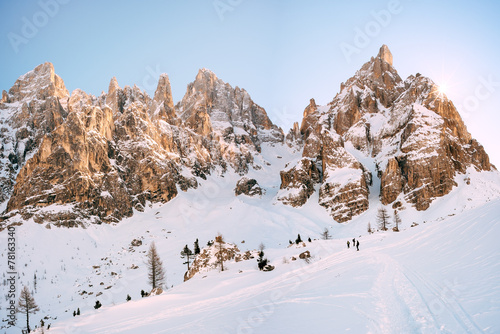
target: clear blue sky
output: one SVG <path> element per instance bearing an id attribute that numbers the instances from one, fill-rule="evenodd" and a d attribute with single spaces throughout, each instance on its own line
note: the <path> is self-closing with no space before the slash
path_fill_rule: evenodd
<path id="1" fill-rule="evenodd" d="M 160 73 L 169 73 L 175 102 L 181 99 L 189 82 L 193 81 L 199 68 L 205 67 L 215 72 L 220 78 L 234 86 L 245 88 L 256 102 L 265 108 L 272 120 L 287 131 L 294 121 L 300 121 L 305 107 L 312 96 L 320 104 L 328 104 L 338 91 L 340 83 L 346 80 L 384 44 L 388 45 L 394 56 L 394 65 L 403 78 L 418 72 L 430 77 L 437 83 L 447 82 L 449 96 L 459 108 L 469 130 L 485 147 L 493 162 L 500 168 L 500 151 L 498 147 L 500 116 L 500 2 L 494 1 L 313 1 L 253 0 L 108 1 L 50 0 L 32 1 L 4 1 L 0 3 L 1 20 L 0 25 L 0 89 L 8 90 L 19 76 L 46 61 L 52 62 L 70 91 L 78 88 L 95 95 L 107 90 L 111 77 L 116 76 L 121 87 L 136 84 L 152 94 Z M 347 45 L 357 49 L 348 58 L 341 49 Z M 367 36 L 362 39 L 359 31 Z"/>

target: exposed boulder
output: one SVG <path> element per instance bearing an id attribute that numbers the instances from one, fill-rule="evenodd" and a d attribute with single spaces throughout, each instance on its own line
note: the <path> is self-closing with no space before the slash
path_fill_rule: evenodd
<path id="1" fill-rule="evenodd" d="M 300 259 L 307 259 L 311 257 L 310 251 L 307 250 L 307 251 L 300 253 L 299 256 Z"/>
<path id="2" fill-rule="evenodd" d="M 236 185 L 235 191 L 235 195 L 237 196 L 243 194 L 250 196 L 261 196 L 262 194 L 262 190 L 255 179 L 251 179 L 244 177 L 239 180 Z"/>

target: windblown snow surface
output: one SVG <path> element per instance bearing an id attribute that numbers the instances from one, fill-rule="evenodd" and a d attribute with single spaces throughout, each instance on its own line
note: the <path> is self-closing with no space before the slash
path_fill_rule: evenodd
<path id="1" fill-rule="evenodd" d="M 258 157 L 265 168 L 251 171 L 248 176 L 256 179 L 266 192 L 260 199 L 234 195 L 234 187 L 240 176 L 229 173 L 223 177 L 211 176 L 196 189 L 183 192 L 167 204 L 154 204 L 115 225 L 89 225 L 84 228 L 51 228 L 29 221 L 16 228 L 18 288 L 28 284 L 41 310 L 29 318 L 33 328 L 43 316 L 52 327 L 44 333 L 409 333 L 500 333 L 500 179 L 497 172 L 476 172 L 472 169 L 456 178 L 458 186 L 448 195 L 433 202 L 427 211 L 420 213 L 407 204 L 400 214 L 403 221 L 399 231 L 367 233 L 367 223 L 376 228 L 375 216 L 378 207 L 376 186 L 371 188 L 370 209 L 350 222 L 337 225 L 319 204 L 317 191 L 301 209 L 286 206 L 276 200 L 279 184 L 279 171 L 299 154 L 285 147 L 266 147 Z M 185 267 L 179 253 L 186 243 L 191 247 L 197 237 L 202 247 L 218 233 L 243 251 L 256 249 L 262 241 L 266 246 L 265 254 L 275 268 L 271 273 L 258 271 L 256 259 L 225 263 L 226 271 L 213 270 L 199 274 L 183 283 Z M 144 254 L 153 240 L 166 268 L 168 289 L 161 295 L 141 298 L 140 289 L 149 290 Z M 25 325 L 25 316 L 18 314 L 17 326 L 8 328 L 2 321 L 0 333 L 19 333 Z M 2 249 L 1 267 L 7 263 L 5 246 L 7 235 L 5 230 L 0 233 Z M 355 238 L 360 241 L 360 250 L 347 249 L 346 242 Z M 288 245 L 299 233 L 305 241 L 305 246 Z M 318 240 L 325 227 L 329 229 L 333 240 Z M 298 255 L 308 249 L 312 255 L 309 261 L 298 259 Z M 2 297 L 0 317 L 6 319 L 6 299 Z M 131 247 L 132 239 L 142 240 L 142 246 Z M 66 210 L 66 207 L 48 207 L 47 210 Z M 96 299 L 104 305 L 94 311 Z M 8 287 L 4 273 L 2 289 Z M 72 317 L 78 307 L 82 315 Z M 125 301 L 128 293 L 132 301 Z"/>

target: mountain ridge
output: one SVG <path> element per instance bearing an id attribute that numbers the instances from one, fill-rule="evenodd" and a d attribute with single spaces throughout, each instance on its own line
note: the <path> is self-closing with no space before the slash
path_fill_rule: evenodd
<path id="1" fill-rule="evenodd" d="M 340 91 L 327 106 L 317 106 L 314 100 L 306 107 L 301 127 L 297 127 L 287 136 L 304 143 L 302 160 L 296 166 L 281 173 L 282 181 L 280 199 L 286 204 L 301 206 L 315 190 L 314 183 L 319 185 L 320 205 L 324 205 L 336 221 L 347 221 L 367 210 L 370 187 L 375 179 L 380 178 L 380 199 L 382 205 L 393 204 L 392 209 L 402 209 L 406 204 L 413 205 L 419 210 L 425 210 L 435 198 L 447 195 L 456 184 L 453 179 L 456 174 L 463 174 L 468 166 L 473 166 L 479 170 L 495 170 L 482 146 L 472 139 L 455 107 L 431 80 L 418 74 L 403 81 L 391 64 L 393 58 L 387 46 L 383 45 L 376 57 L 365 63 L 355 75 L 342 84 Z M 354 157 L 360 154 L 371 161 L 366 166 Z"/>
<path id="2" fill-rule="evenodd" d="M 469 134 L 455 107 L 431 80 L 418 74 L 403 81 L 392 64 L 393 57 L 388 47 L 383 44 L 377 56 L 372 58 L 341 86 L 340 92 L 326 106 L 317 106 L 313 98 L 305 109 L 301 124 L 296 123 L 287 135 L 269 119 L 264 109 L 254 102 L 245 90 L 224 82 L 208 69 L 200 69 L 181 100 L 174 105 L 168 74 L 161 74 L 153 98 L 136 86 L 120 88 L 115 76 L 110 81 L 108 92 L 96 97 L 76 88 L 70 96 L 50 62 L 43 64 L 19 78 L 11 89 L 2 95 L 2 123 L 8 125 L 2 133 L 2 190 L 0 200 L 5 208 L 3 221 L 16 214 L 27 218 L 73 226 L 87 222 L 116 222 L 133 214 L 134 209 L 141 211 L 148 202 L 168 202 L 180 192 L 196 188 L 211 172 L 222 177 L 230 168 L 243 177 L 252 169 L 262 169 L 268 162 L 260 157 L 264 142 L 275 148 L 286 145 L 302 152 L 302 159 L 290 162 L 280 174 L 281 184 L 276 199 L 284 204 L 299 207 L 305 204 L 314 192 L 319 192 L 319 204 L 338 222 L 346 222 L 368 209 L 370 196 L 378 195 L 381 205 L 392 205 L 393 209 L 402 210 L 409 205 L 425 211 L 432 201 L 449 193 L 457 183 L 453 180 L 457 174 L 465 174 L 469 165 L 484 171 L 495 170 L 482 146 Z M 40 209 L 53 204 L 69 206 L 66 212 L 49 213 Z M 29 121 L 36 114 L 42 115 Z"/>

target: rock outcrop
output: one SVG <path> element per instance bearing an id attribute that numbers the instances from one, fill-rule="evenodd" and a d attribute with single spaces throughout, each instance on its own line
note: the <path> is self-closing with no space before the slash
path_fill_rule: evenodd
<path id="1" fill-rule="evenodd" d="M 217 78 L 214 73 L 206 69 L 202 69 L 198 73 L 195 81 L 188 85 L 187 92 L 177 106 L 179 116 L 186 126 L 202 136 L 211 136 L 220 146 L 223 160 L 228 161 L 236 171 L 242 175 L 248 171 L 248 167 L 253 163 L 253 152 L 260 152 L 262 142 L 283 142 L 284 138 L 283 131 L 272 123 L 263 108 L 254 103 L 247 92 L 239 87 L 233 88 L 228 84 Z"/>
<path id="2" fill-rule="evenodd" d="M 319 185 L 319 202 L 337 222 L 344 222 L 368 209 L 370 191 L 380 193 L 381 204 L 389 204 L 404 200 L 412 204 L 419 210 L 425 210 L 435 198 L 447 195 L 456 184 L 454 180 L 457 173 L 464 173 L 468 166 L 473 166 L 478 170 L 489 170 L 493 168 L 482 146 L 472 139 L 452 102 L 448 100 L 431 80 L 420 75 L 411 76 L 403 82 L 393 66 L 393 57 L 387 46 L 383 45 L 377 56 L 364 64 L 354 76 L 341 85 L 341 90 L 327 106 L 318 106 L 312 98 L 305 110 L 300 130 L 301 139 L 294 138 L 293 132 L 288 136 L 287 141 L 303 142 L 302 159 L 281 171 L 281 192 L 278 197 L 283 203 L 295 206 L 303 205 L 315 190 L 315 186 Z M 380 189 L 371 188 L 374 177 L 380 178 Z"/>
<path id="3" fill-rule="evenodd" d="M 253 102 L 247 92 L 224 83 L 208 70 L 201 70 L 176 109 L 173 102 L 168 75 L 161 75 L 153 99 L 135 86 L 121 88 L 115 77 L 111 80 L 107 93 L 95 98 L 78 89 L 69 96 L 62 80 L 54 72 L 52 64 L 46 63 L 20 78 L 8 93 L 4 95 L 0 108 L 8 111 L 2 122 L 10 127 L 3 131 L 2 172 L 2 200 L 9 198 L 7 212 L 20 212 L 26 219 L 34 215 L 37 221 L 47 220 L 69 226 L 86 219 L 98 222 L 114 222 L 133 214 L 133 210 L 143 210 L 147 202 L 167 202 L 176 196 L 179 191 L 198 187 L 197 178 L 203 179 L 217 168 L 223 172 L 229 167 L 242 174 L 255 165 L 253 157 L 259 153 L 263 142 L 282 143 L 284 138 L 282 130 L 273 125 L 262 108 Z M 39 208 L 54 204 L 61 205 L 55 213 L 40 213 Z M 259 193 L 260 188 L 254 185 L 248 192 L 252 194 Z"/>
<path id="4" fill-rule="evenodd" d="M 247 195 L 248 196 L 261 196 L 263 193 L 262 188 L 261 188 L 256 180 L 243 177 L 237 182 L 235 190 L 235 195 L 237 196 L 243 194 Z"/>
<path id="5" fill-rule="evenodd" d="M 223 241 L 222 243 L 215 243 L 210 246 L 203 248 L 201 252 L 196 256 L 189 269 L 184 276 L 184 281 L 189 280 L 197 274 L 215 269 L 221 267 L 220 260 L 227 266 L 227 262 L 238 258 L 238 261 L 251 259 L 250 253 L 242 254 L 235 244 L 227 243 Z"/>

